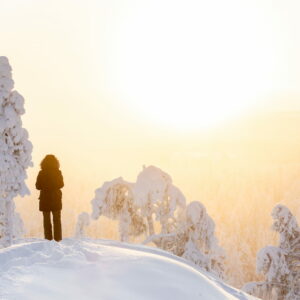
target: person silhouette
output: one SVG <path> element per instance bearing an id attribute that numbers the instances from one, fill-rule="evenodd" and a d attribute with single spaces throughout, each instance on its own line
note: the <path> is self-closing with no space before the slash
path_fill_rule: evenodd
<path id="1" fill-rule="evenodd" d="M 45 239 L 51 240 L 53 239 L 51 217 L 51 212 L 53 216 L 54 240 L 59 242 L 62 238 L 61 218 L 62 202 L 62 194 L 61 189 L 64 185 L 63 177 L 60 168 L 60 164 L 57 158 L 54 155 L 50 154 L 45 156 L 40 165 L 41 169 L 37 177 L 36 185 L 36 189 L 40 190 L 39 201 L 39 210 L 43 212 L 43 217 L 44 233 Z"/>

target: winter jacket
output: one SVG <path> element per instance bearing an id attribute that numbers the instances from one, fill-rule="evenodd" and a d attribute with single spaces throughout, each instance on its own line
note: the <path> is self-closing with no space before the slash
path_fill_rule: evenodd
<path id="1" fill-rule="evenodd" d="M 38 175 L 36 183 L 36 187 L 40 192 L 39 201 L 40 199 L 39 208 L 40 211 L 60 211 L 62 208 L 62 193 L 60 189 L 64 186 L 63 177 L 61 171 L 58 169 L 53 168 L 49 169 L 41 170 Z"/>

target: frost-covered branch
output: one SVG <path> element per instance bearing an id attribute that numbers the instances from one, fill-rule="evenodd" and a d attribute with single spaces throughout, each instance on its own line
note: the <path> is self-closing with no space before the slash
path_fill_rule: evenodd
<path id="1" fill-rule="evenodd" d="M 137 236 L 145 232 L 146 227 L 144 223 L 143 219 L 139 213 L 133 201 L 133 195 L 132 190 L 133 184 L 125 181 L 120 177 L 109 182 L 105 182 L 101 188 L 97 189 L 95 193 L 95 197 L 92 201 L 92 218 L 96 220 L 102 215 L 115 220 L 119 220 L 119 229 L 120 237 L 121 241 L 129 241 L 130 236 Z"/>

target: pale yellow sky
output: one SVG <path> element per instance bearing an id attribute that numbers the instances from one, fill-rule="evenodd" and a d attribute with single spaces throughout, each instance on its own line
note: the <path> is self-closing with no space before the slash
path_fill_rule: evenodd
<path id="1" fill-rule="evenodd" d="M 189 175 L 190 160 L 200 154 L 204 136 L 208 137 L 212 129 L 223 128 L 225 123 L 255 110 L 300 110 L 300 2 L 296 0 L 277 1 L 263 0 L 216 0 L 212 1 L 122 0 L 0 0 L 0 54 L 8 57 L 13 68 L 15 87 L 25 98 L 26 113 L 23 119 L 34 147 L 33 158 L 35 167 L 29 171 L 29 185 L 33 193 L 32 198 L 36 197 L 33 185 L 40 161 L 46 153 L 55 153 L 60 160 L 66 181 L 65 199 L 70 205 L 74 199 L 88 203 L 93 196 L 94 190 L 105 181 L 120 176 L 133 181 L 143 165 L 155 164 L 170 173 L 177 184 L 189 198 L 197 198 L 195 172 Z"/>

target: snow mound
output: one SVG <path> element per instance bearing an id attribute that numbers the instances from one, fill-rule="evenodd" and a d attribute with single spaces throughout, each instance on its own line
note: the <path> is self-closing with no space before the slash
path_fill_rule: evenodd
<path id="1" fill-rule="evenodd" d="M 255 299 L 205 274 L 200 272 L 191 266 L 182 259 L 164 251 L 149 247 L 138 245 L 134 245 L 105 240 L 75 239 L 66 239 L 59 243 L 34 239 L 28 239 L 17 242 L 14 246 L 0 250 L 0 299 L 4 300 L 65 299 L 93 299 L 112 300 L 116 299 L 141 300 L 147 299 L 151 300 L 180 299 L 188 300 L 199 299 Z"/>

